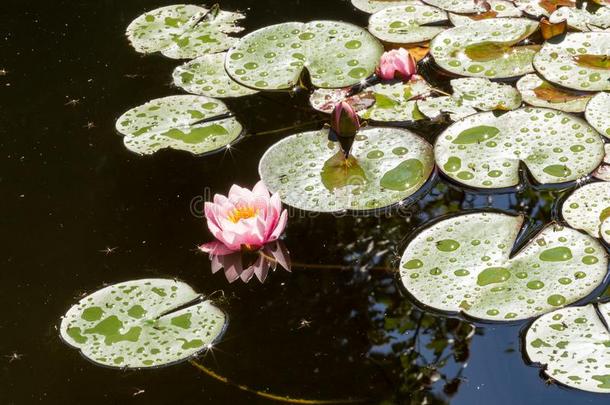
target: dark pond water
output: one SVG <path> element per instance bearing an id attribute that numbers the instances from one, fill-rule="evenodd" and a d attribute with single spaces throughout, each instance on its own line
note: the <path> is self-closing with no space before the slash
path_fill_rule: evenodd
<path id="1" fill-rule="evenodd" d="M 212 354 L 199 360 L 208 368 L 237 383 L 276 395 L 313 400 L 360 398 L 366 403 L 539 404 L 607 403 L 608 398 L 547 384 L 537 368 L 528 365 L 521 354 L 520 334 L 529 322 L 508 325 L 478 324 L 419 310 L 402 294 L 393 275 L 379 268 L 393 266 L 406 238 L 431 219 L 468 209 L 489 207 L 527 215 L 534 227 L 553 219 L 553 202 L 566 191 L 541 191 L 531 187 L 502 194 L 475 194 L 437 178 L 429 193 L 397 215 L 365 218 L 293 215 L 284 238 L 295 262 L 332 268 L 296 265 L 291 273 L 277 270 L 262 286 L 257 282 L 228 284 L 221 274 L 212 275 L 207 257 L 194 251 L 197 244 L 211 239 L 202 219 L 191 213 L 192 200 L 213 193 L 225 193 L 233 182 L 249 187 L 258 180 L 257 163 L 266 148 L 294 130 L 246 138 L 231 153 L 202 157 L 167 150 L 150 157 L 140 157 L 127 151 L 113 128 L 119 114 L 152 98 L 181 93 L 171 85 L 171 71 L 179 63 L 156 55 L 143 57 L 132 50 L 123 34 L 127 24 L 143 12 L 173 2 L 144 0 L 34 1 L 5 1 L 0 12 L 1 68 L 7 71 L 0 79 L 0 124 L 2 227 L 0 315 L 0 404 L 226 404 L 271 403 L 265 399 L 208 377 L 189 363 L 147 371 L 117 371 L 93 365 L 59 339 L 57 329 L 59 318 L 82 293 L 94 291 L 104 284 L 145 277 L 177 277 L 204 293 L 224 291 L 222 306 L 230 315 L 228 330 Z M 283 21 L 336 18 L 365 26 L 367 17 L 342 0 L 229 0 L 221 3 L 225 10 L 247 10 L 246 31 Z M 265 94 L 228 102 L 251 134 L 323 119 L 308 108 L 305 95 Z M 417 130 L 431 141 L 438 128 Z"/>

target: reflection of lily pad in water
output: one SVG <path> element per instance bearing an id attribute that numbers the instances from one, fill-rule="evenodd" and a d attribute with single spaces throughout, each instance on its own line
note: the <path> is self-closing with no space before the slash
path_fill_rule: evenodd
<path id="1" fill-rule="evenodd" d="M 429 40 L 448 27 L 432 26 L 432 24 L 437 25 L 442 22 L 447 22 L 448 18 L 447 13 L 437 8 L 425 5 L 409 4 L 411 5 L 386 8 L 372 15 L 369 21 L 369 31 L 379 39 L 385 42 L 396 44 L 407 44 L 424 42 Z"/>
<path id="2" fill-rule="evenodd" d="M 200 300 L 200 295 L 185 283 L 166 279 L 143 279 L 115 284 L 101 289 L 83 298 L 75 305 L 70 308 L 62 320 L 60 330 L 62 338 L 69 344 L 81 350 L 82 354 L 94 362 L 109 367 L 126 368 L 141 368 L 165 365 L 185 360 L 203 350 L 217 339 L 223 331 L 226 322 L 224 313 L 209 302 Z"/>
<path id="3" fill-rule="evenodd" d="M 435 37 L 430 44 L 430 51 L 436 63 L 446 71 L 463 76 L 492 78 L 506 78 L 520 76 L 533 71 L 532 60 L 538 46 L 513 46 L 517 43 L 525 39 L 537 29 L 538 23 L 534 21 L 522 18 L 499 18 L 494 19 L 475 21 L 471 23 L 446 30 Z"/>
<path id="4" fill-rule="evenodd" d="M 585 116 L 590 125 L 594 127 L 597 131 L 606 137 L 610 139 L 610 93 L 600 92 L 591 99 L 588 103 L 585 110 Z"/>
<path id="5" fill-rule="evenodd" d="M 545 373 L 555 380 L 570 387 L 593 392 L 610 393 L 610 333 L 607 326 L 610 322 L 610 303 L 604 303 L 565 308 L 546 314 L 535 321 L 528 330 L 525 337 L 525 348 L 530 361 L 545 366 Z"/>
<path id="6" fill-rule="evenodd" d="M 524 218 L 495 213 L 474 213 L 447 218 L 420 232 L 408 245 L 402 257 L 400 270 L 403 284 L 412 295 L 423 304 L 442 311 L 459 312 L 482 319 L 507 321 L 532 317 L 571 303 L 588 295 L 602 282 L 607 270 L 607 260 L 605 250 L 596 240 L 573 229 L 556 225 L 548 225 L 514 256 L 510 257 Z"/>
<path id="7" fill-rule="evenodd" d="M 472 187 L 489 188 L 513 187 L 519 183 L 519 162 L 523 161 L 536 181 L 542 184 L 553 184 L 576 180 L 592 172 L 602 161 L 604 154 L 603 142 L 598 133 L 582 119 L 556 110 L 528 107 L 509 112 L 497 118 L 493 113 L 481 113 L 467 117 L 447 128 L 438 138 L 435 145 L 435 155 L 438 166 L 447 176 L 458 182 Z"/>
<path id="8" fill-rule="evenodd" d="M 225 51 L 232 46 L 237 39 L 226 34 L 240 32 L 243 28 L 236 26 L 237 21 L 244 18 L 243 14 L 219 10 L 216 6 L 209 9 L 193 5 L 173 5 L 155 9 L 140 16 L 131 22 L 127 29 L 127 35 L 132 45 L 138 52 L 145 53 L 161 52 L 165 56 L 176 59 L 188 59 L 197 57 L 205 54 Z"/>
<path id="9" fill-rule="evenodd" d="M 598 182 L 585 185 L 575 190 L 564 202 L 562 206 L 562 216 L 571 227 L 583 230 L 594 237 L 600 238 L 600 228 L 603 222 L 610 217 L 610 183 L 604 182 Z"/>
<path id="10" fill-rule="evenodd" d="M 339 144 L 327 140 L 328 130 L 324 130 L 301 133 L 285 138 L 269 148 L 260 161 L 259 170 L 261 178 L 272 192 L 279 192 L 282 202 L 300 209 L 323 212 L 331 212 L 345 210 L 365 210 L 386 207 L 399 202 L 416 192 L 427 180 L 431 173 L 433 166 L 432 148 L 425 140 L 407 130 L 395 128 L 382 128 L 370 127 L 359 131 L 351 151 L 353 158 L 348 164 L 341 161 Z"/>
<path id="11" fill-rule="evenodd" d="M 174 84 L 179 87 L 190 93 L 212 97 L 222 98 L 227 97 L 238 97 L 257 93 L 257 91 L 243 86 L 231 79 L 225 71 L 224 64 L 226 53 L 222 52 L 202 56 L 175 68 L 173 75 Z"/>
<path id="12" fill-rule="evenodd" d="M 351 24 L 335 21 L 314 21 L 307 23 L 289 22 L 266 27 L 253 32 L 242 38 L 229 52 L 226 59 L 226 70 L 233 79 L 246 86 L 261 90 L 287 90 L 296 85 L 304 69 L 308 70 L 313 86 L 327 88 L 351 86 L 358 83 L 373 73 L 383 51 L 382 45 L 366 30 Z"/>
<path id="13" fill-rule="evenodd" d="M 235 118 L 226 116 L 230 113 L 222 101 L 202 96 L 180 95 L 152 100 L 140 106 L 131 109 L 122 115 L 116 122 L 116 129 L 124 135 L 124 144 L 128 149 L 140 154 L 151 154 L 163 148 L 170 148 L 187 151 L 196 154 L 202 154 L 220 149 L 234 142 L 242 132 L 242 126 Z"/>
<path id="14" fill-rule="evenodd" d="M 541 78 L 535 74 L 529 74 L 522 77 L 517 83 L 517 88 L 521 94 L 524 102 L 534 106 L 552 108 L 566 112 L 583 112 L 587 103 L 591 98 L 590 94 L 585 94 L 567 90 L 557 87 Z"/>
<path id="15" fill-rule="evenodd" d="M 577 90 L 590 91 L 597 91 L 610 90 L 610 32 L 589 32 L 585 33 L 570 33 L 559 43 L 546 42 L 534 59 L 534 68 L 547 80 L 558 85 Z"/>

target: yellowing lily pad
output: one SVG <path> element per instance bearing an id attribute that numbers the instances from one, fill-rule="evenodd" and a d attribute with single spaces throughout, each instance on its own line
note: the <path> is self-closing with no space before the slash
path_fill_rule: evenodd
<path id="1" fill-rule="evenodd" d="M 486 112 L 466 117 L 447 128 L 438 138 L 435 145 L 435 155 L 437 164 L 444 174 L 458 182 L 472 187 L 483 188 L 495 188 L 510 187 L 519 184 L 519 162 L 524 162 L 534 179 L 540 184 L 553 184 L 576 180 L 591 173 L 602 161 L 604 154 L 603 142 L 597 132 L 582 119 L 556 110 L 529 107 L 511 111 L 499 117 L 495 117 L 493 113 Z"/>
<path id="2" fill-rule="evenodd" d="M 61 336 L 66 343 L 80 350 L 83 355 L 95 363 L 109 367 L 124 368 L 146 368 L 167 365 L 186 360 L 194 356 L 212 344 L 223 332 L 226 322 L 225 314 L 209 301 L 202 301 L 201 296 L 185 283 L 179 281 L 166 279 L 141 279 L 107 286 L 83 298 L 68 310 L 61 322 L 60 331 Z"/>
<path id="3" fill-rule="evenodd" d="M 346 87 L 359 83 L 373 73 L 383 51 L 382 45 L 366 30 L 351 24 L 335 21 L 315 21 L 307 23 L 289 22 L 266 27 L 249 34 L 240 40 L 229 52 L 226 58 L 226 70 L 234 80 L 248 87 L 261 90 L 289 90 L 297 84 L 304 69 L 308 70 L 312 83 L 315 87 L 328 88 Z"/>
<path id="4" fill-rule="evenodd" d="M 346 160 L 341 157 L 341 150 L 338 143 L 328 141 L 328 129 L 296 134 L 283 139 L 269 148 L 260 161 L 259 168 L 260 176 L 270 191 L 279 193 L 281 200 L 286 204 L 300 209 L 321 212 L 333 212 L 347 210 L 369 210 L 383 208 L 397 203 L 414 194 L 428 179 L 433 169 L 434 161 L 431 144 L 408 130 L 396 128 L 367 127 L 359 132 L 351 150 L 352 158 Z"/>
<path id="5" fill-rule="evenodd" d="M 522 77 L 517 83 L 517 88 L 521 94 L 524 102 L 533 106 L 552 108 L 566 112 L 583 112 L 592 95 L 589 93 L 576 92 L 557 87 L 541 78 L 535 74 L 529 74 Z"/>
<path id="6" fill-rule="evenodd" d="M 437 64 L 446 71 L 463 76 L 488 78 L 492 79 L 516 77 L 533 71 L 532 62 L 537 46 L 524 45 L 520 46 L 514 45 L 530 36 L 537 28 L 539 23 L 523 18 L 495 18 L 485 20 L 475 21 L 471 23 L 446 30 L 435 37 L 430 44 L 430 52 Z"/>
<path id="7" fill-rule="evenodd" d="M 210 9 L 193 5 L 172 5 L 153 10 L 138 17 L 130 23 L 126 33 L 133 47 L 140 53 L 150 53 L 159 52 L 168 57 L 176 59 L 191 59 L 205 54 L 225 51 L 233 45 L 236 39 L 227 34 L 240 32 L 243 28 L 236 26 L 237 21 L 245 18 L 244 14 L 219 10 L 217 6 Z"/>
<path id="8" fill-rule="evenodd" d="M 238 139 L 243 131 L 241 124 L 234 118 L 230 116 L 230 112 L 223 102 L 209 97 L 189 95 L 179 95 L 155 99 L 124 113 L 116 122 L 116 130 L 124 135 L 124 144 L 130 150 L 140 154 L 151 154 L 161 149 L 168 148 L 187 151 L 198 155 L 218 150 L 225 147 Z"/>
<path id="9" fill-rule="evenodd" d="M 458 312 L 477 318 L 487 320 L 509 321 L 533 317 L 574 302 L 586 296 L 602 283 L 607 271 L 607 260 L 605 250 L 596 240 L 575 230 L 555 224 L 548 225 L 511 258 L 512 252 L 524 218 L 497 213 L 479 212 L 452 217 L 436 223 L 418 234 L 408 245 L 401 259 L 400 268 L 402 281 L 408 292 L 421 303 L 441 311 Z"/>
<path id="10" fill-rule="evenodd" d="M 428 41 L 447 28 L 439 25 L 444 22 L 448 23 L 448 18 L 447 13 L 437 8 L 425 5 L 410 4 L 410 5 L 386 8 L 372 15 L 369 20 L 369 32 L 382 41 L 394 44 L 406 44 L 419 43 Z"/>

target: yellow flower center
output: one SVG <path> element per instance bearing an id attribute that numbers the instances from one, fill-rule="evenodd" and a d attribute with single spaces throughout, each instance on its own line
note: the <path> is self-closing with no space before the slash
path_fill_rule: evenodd
<path id="1" fill-rule="evenodd" d="M 246 219 L 254 217 L 259 213 L 259 209 L 251 206 L 244 206 L 242 207 L 236 207 L 229 213 L 227 217 L 231 222 L 236 223 L 243 219 Z"/>

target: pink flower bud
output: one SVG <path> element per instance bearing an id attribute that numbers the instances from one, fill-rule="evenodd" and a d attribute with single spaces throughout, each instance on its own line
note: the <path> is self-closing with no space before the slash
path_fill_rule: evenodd
<path id="1" fill-rule="evenodd" d="M 335 105 L 331 115 L 331 127 L 339 137 L 353 137 L 361 126 L 358 115 L 350 104 L 344 100 Z"/>
<path id="2" fill-rule="evenodd" d="M 409 80 L 417 71 L 415 60 L 408 50 L 402 48 L 392 50 L 384 53 L 381 57 L 379 65 L 376 70 L 376 75 L 382 80 L 388 80 L 399 79 L 405 81 Z"/>

